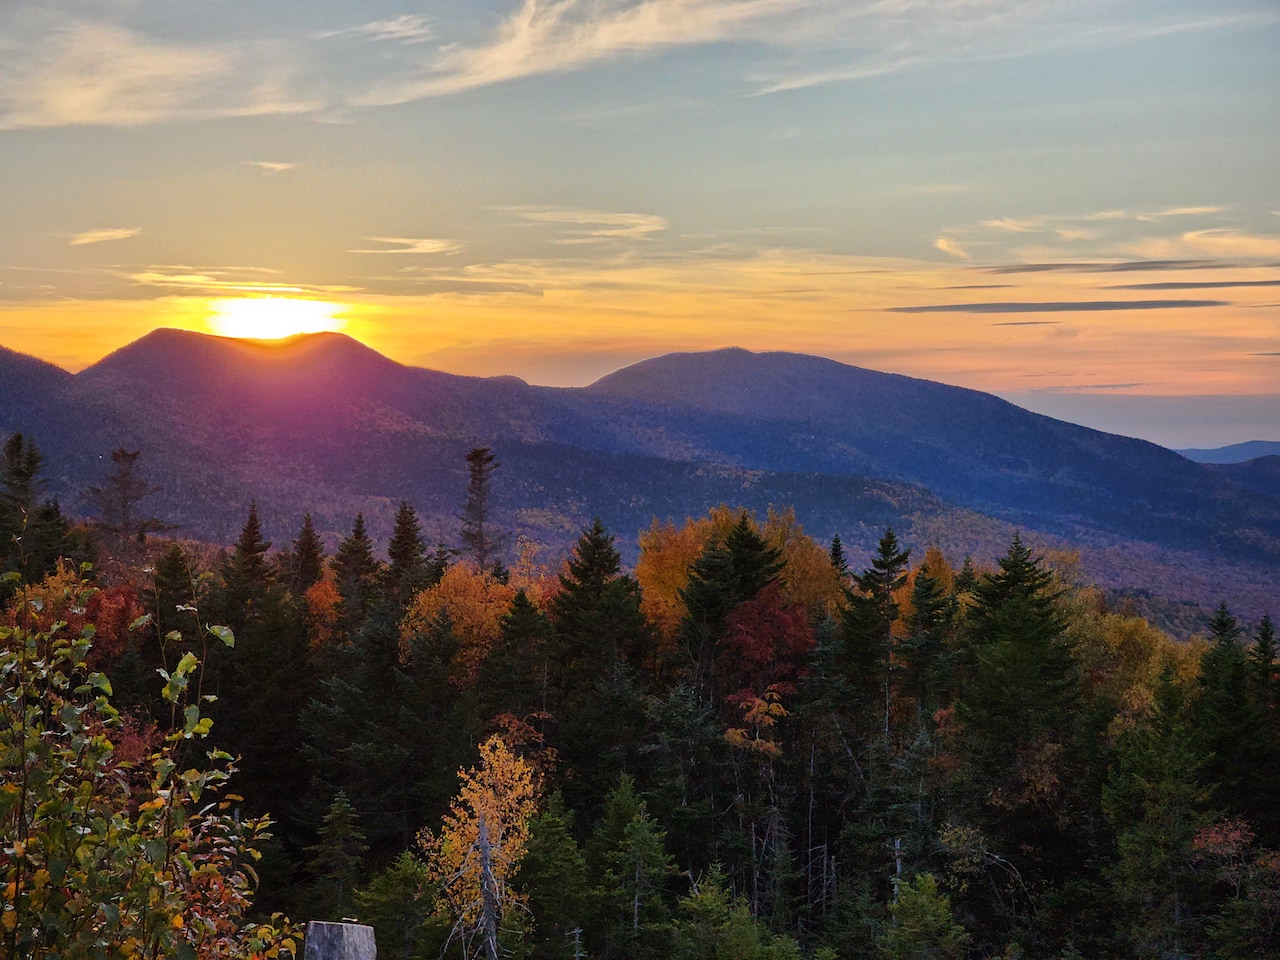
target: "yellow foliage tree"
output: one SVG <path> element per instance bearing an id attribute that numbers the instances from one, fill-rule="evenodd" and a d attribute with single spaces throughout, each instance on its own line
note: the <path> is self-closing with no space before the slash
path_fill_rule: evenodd
<path id="1" fill-rule="evenodd" d="M 419 835 L 418 844 L 427 856 L 429 875 L 442 891 L 442 901 L 454 923 L 454 934 L 462 937 L 465 948 L 479 936 L 486 955 L 496 960 L 498 931 L 521 901 L 509 884 L 527 848 L 529 819 L 537 812 L 539 785 L 532 765 L 511 750 L 501 736 L 494 735 L 479 746 L 480 765 L 459 772 L 460 788 L 438 835 L 425 828 Z"/>
<path id="2" fill-rule="evenodd" d="M 443 613 L 447 613 L 458 645 L 451 679 L 460 686 L 474 682 L 489 651 L 501 636 L 501 620 L 508 610 L 518 588 L 515 583 L 503 583 L 465 560 L 448 568 L 439 583 L 418 593 L 400 624 L 400 655 L 406 663 L 411 659 L 414 636 L 428 631 Z"/>

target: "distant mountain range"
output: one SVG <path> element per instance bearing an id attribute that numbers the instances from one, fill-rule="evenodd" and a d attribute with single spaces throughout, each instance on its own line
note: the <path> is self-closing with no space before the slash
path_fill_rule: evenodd
<path id="1" fill-rule="evenodd" d="M 1181 455 L 1199 463 L 1210 464 L 1235 464 L 1262 457 L 1280 456 L 1280 441 L 1248 441 L 1221 447 L 1208 449 L 1184 449 L 1176 451 Z"/>
<path id="2" fill-rule="evenodd" d="M 597 513 L 634 557 L 634 535 L 655 517 L 681 519 L 722 501 L 751 507 L 794 506 L 810 533 L 866 546 L 890 522 L 917 544 L 938 542 L 953 555 L 993 556 L 1016 528 L 1032 531 L 1047 544 L 1065 540 L 1085 544 L 1090 571 L 1110 585 L 1169 591 L 1209 603 L 1233 591 L 1245 608 L 1280 607 L 1280 489 L 1266 470 L 1239 475 L 1199 464 L 1162 447 L 1033 414 L 988 394 L 796 354 L 730 350 L 661 356 L 620 370 L 585 388 L 538 388 L 513 377 L 464 377 L 398 364 L 346 336 L 322 333 L 268 344 L 159 329 L 74 375 L 36 359 L 0 349 L 0 431 L 28 431 L 48 455 L 53 488 L 72 511 L 84 509 L 79 491 L 105 474 L 108 454 L 118 445 L 141 450 L 149 478 L 164 487 L 153 508 L 194 535 L 226 542 L 238 531 L 250 498 L 257 498 L 271 536 L 283 542 L 309 509 L 333 542 L 362 509 L 376 534 L 384 534 L 400 497 L 416 502 L 432 536 L 454 539 L 465 482 L 464 453 L 477 444 L 492 445 L 503 465 L 495 484 L 496 506 L 507 525 L 560 549 Z"/>

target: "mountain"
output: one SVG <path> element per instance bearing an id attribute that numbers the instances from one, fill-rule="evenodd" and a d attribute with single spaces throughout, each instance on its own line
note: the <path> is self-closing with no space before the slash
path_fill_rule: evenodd
<path id="1" fill-rule="evenodd" d="M 193 534 L 227 542 L 238 531 L 250 498 L 255 498 L 272 537 L 291 536 L 304 509 L 312 512 L 332 543 L 362 510 L 375 534 L 385 536 L 399 498 L 412 499 L 427 520 L 427 536 L 453 540 L 465 487 L 464 453 L 481 442 L 494 447 L 503 465 L 494 492 L 502 522 L 559 549 L 596 513 L 621 535 L 621 547 L 634 557 L 634 533 L 656 517 L 681 519 L 722 501 L 751 507 L 794 506 L 809 532 L 866 547 L 890 523 L 914 543 L 940 542 L 954 555 L 994 556 L 1018 527 L 1049 545 L 1070 541 L 1087 546 L 1086 565 L 1111 584 L 1153 588 L 1180 578 L 1179 591 L 1211 591 L 1225 558 L 1246 566 L 1231 574 L 1259 604 L 1274 593 L 1280 559 L 1280 499 L 1268 484 L 1189 461 L 1160 447 L 1036 415 L 987 394 L 796 354 L 731 350 L 663 356 L 624 368 L 584 388 L 540 388 L 513 377 L 463 377 L 400 364 L 341 334 L 316 334 L 273 343 L 235 340 L 159 329 L 75 375 L 8 351 L 0 355 L 0 430 L 26 430 L 48 454 L 54 488 L 71 510 L 84 509 L 79 492 L 105 473 L 105 457 L 117 446 L 143 450 L 148 478 L 164 487 L 153 508 Z"/>
<path id="2" fill-rule="evenodd" d="M 1262 457 L 1280 455 L 1280 441 L 1248 441 L 1217 448 L 1203 449 L 1183 449 L 1175 452 L 1195 462 L 1206 464 L 1234 464 Z"/>
<path id="3" fill-rule="evenodd" d="M 1230 477 L 1243 487 L 1272 497 L 1280 497 L 1280 455 L 1258 457 L 1237 463 L 1218 465 L 1215 469 Z"/>

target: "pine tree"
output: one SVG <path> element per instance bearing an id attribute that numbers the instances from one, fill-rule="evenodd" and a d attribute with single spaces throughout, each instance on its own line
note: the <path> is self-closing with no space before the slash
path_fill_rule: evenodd
<path id="1" fill-rule="evenodd" d="M 299 534 L 293 542 L 293 558 L 291 587 L 296 597 L 302 597 L 323 575 L 325 557 L 321 540 L 315 528 L 311 514 L 306 512 Z"/>
<path id="2" fill-rule="evenodd" d="M 478 447 L 471 450 L 466 457 L 469 477 L 466 500 L 462 516 L 462 529 L 461 536 L 464 546 L 479 569 L 488 570 L 496 559 L 496 552 L 507 538 L 494 529 L 491 517 L 490 487 L 493 474 L 500 466 L 489 447 Z"/>
<path id="3" fill-rule="evenodd" d="M 335 920 L 349 912 L 367 850 L 356 813 L 345 793 L 339 791 L 334 798 L 318 832 L 318 843 L 307 849 L 314 855 L 308 868 L 316 879 L 316 893 L 325 907 L 325 912 Z"/>
<path id="4" fill-rule="evenodd" d="M 1254 673 L 1254 680 L 1260 704 L 1269 712 L 1280 707 L 1280 672 L 1277 668 L 1277 655 L 1274 626 L 1269 615 L 1264 615 L 1259 625 L 1255 642 L 1251 655 Z"/>
<path id="5" fill-rule="evenodd" d="M 416 512 L 408 501 L 401 501 L 394 523 L 393 533 L 388 550 L 389 563 L 386 572 L 387 593 L 390 599 L 401 606 L 407 605 L 415 593 L 426 586 L 429 576 L 425 544 Z"/>

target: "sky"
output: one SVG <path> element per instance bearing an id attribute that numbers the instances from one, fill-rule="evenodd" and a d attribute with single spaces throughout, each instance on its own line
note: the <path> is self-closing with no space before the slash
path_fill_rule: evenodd
<path id="1" fill-rule="evenodd" d="M 400 361 L 466 374 L 513 374 L 541 384 L 584 384 L 626 363 L 665 352 L 730 346 L 804 352 L 996 393 L 1037 411 L 1178 447 L 1280 438 L 1280 5 L 1273 0 L 317 0 L 12 0 L 0 6 L 0 344 L 78 370 L 157 326 L 256 336 L 339 328 Z"/>

